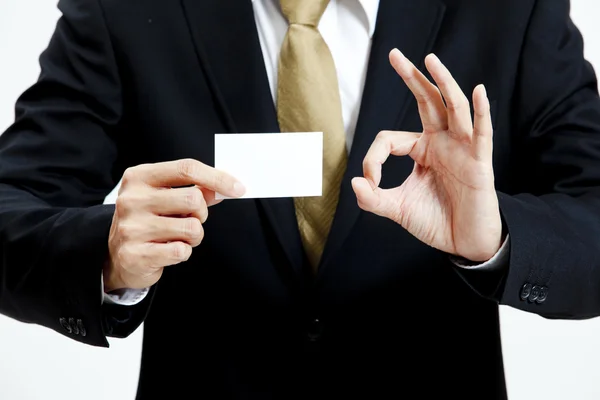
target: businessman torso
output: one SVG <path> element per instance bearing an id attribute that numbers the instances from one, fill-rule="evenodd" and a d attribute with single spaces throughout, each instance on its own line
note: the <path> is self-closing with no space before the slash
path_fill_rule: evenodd
<path id="1" fill-rule="evenodd" d="M 354 393 L 375 397 L 411 393 L 413 388 L 424 398 L 439 391 L 478 398 L 502 398 L 503 379 L 496 305 L 479 299 L 458 277 L 445 255 L 428 248 L 393 223 L 359 211 L 349 180 L 361 174 L 362 160 L 375 135 L 382 129 L 420 130 L 420 122 L 413 98 L 389 65 L 387 54 L 394 46 L 419 63 L 428 52 L 435 51 L 446 63 L 467 93 L 479 83 L 485 83 L 495 104 L 494 116 L 506 109 L 513 92 L 520 48 L 532 5 L 479 5 L 475 2 L 442 3 L 382 1 L 360 115 L 338 213 L 318 276 L 314 283 L 303 258 L 291 200 L 228 201 L 211 210 L 204 241 L 186 265 L 168 270 L 159 286 L 145 328 L 144 365 L 141 378 L 141 399 L 161 389 L 170 394 L 179 384 L 223 393 L 249 390 L 261 397 L 282 389 L 276 397 L 287 398 L 304 391 L 308 397 Z M 131 91 L 129 100 L 131 125 L 119 132 L 124 165 L 192 157 L 213 166 L 214 132 L 277 132 L 277 121 L 249 0 L 225 6 L 217 1 L 157 2 L 107 5 L 107 18 L 123 82 Z M 505 116 L 497 133 L 498 183 L 509 183 L 510 166 L 509 121 Z M 411 159 L 391 159 L 384 168 L 383 187 L 399 186 L 412 170 Z M 464 362 L 476 368 L 466 380 L 457 364 Z M 193 368 L 182 367 L 188 358 Z"/>
<path id="2" fill-rule="evenodd" d="M 497 188 L 506 193 L 547 189 L 542 182 L 529 180 L 530 143 L 523 140 L 536 124 L 546 123 L 534 117 L 553 107 L 558 87 L 534 93 L 556 69 L 542 47 L 560 47 L 560 43 L 544 43 L 543 31 L 558 21 L 567 29 L 565 2 L 553 0 L 556 10 L 535 1 L 381 0 L 359 117 L 335 220 L 317 276 L 312 275 L 304 257 L 291 199 L 229 200 L 213 208 L 205 225 L 206 237 L 186 264 L 167 269 L 156 288 L 145 324 L 139 399 L 178 398 L 188 394 L 217 398 L 344 398 L 352 394 L 369 398 L 432 398 L 438 395 L 456 395 L 463 399 L 505 399 L 505 392 L 497 304 L 478 295 L 461 278 L 446 255 L 424 245 L 393 222 L 359 210 L 349 180 L 362 174 L 362 159 L 379 130 L 421 131 L 416 101 L 388 63 L 388 52 L 396 46 L 420 68 L 427 53 L 436 52 L 468 95 L 479 83 L 485 83 L 491 102 L 494 127 L 494 164 Z M 188 0 L 166 1 L 61 1 L 67 20 L 52 52 L 45 54 L 50 86 L 57 81 L 73 90 L 63 93 L 67 100 L 85 86 L 86 102 L 102 104 L 81 118 L 98 121 L 103 130 L 82 132 L 82 138 L 68 137 L 46 158 L 53 168 L 81 171 L 71 179 L 94 182 L 94 189 L 84 190 L 79 205 L 97 203 L 129 166 L 191 157 L 213 166 L 215 133 L 279 131 L 250 1 Z M 397 187 L 413 170 L 410 158 L 392 157 L 384 166 L 382 187 Z M 85 35 L 90 58 L 82 63 L 67 46 L 72 36 Z M 69 154 L 67 166 L 64 156 L 74 140 L 85 141 L 90 153 Z M 80 124 L 78 110 L 65 110 L 64 118 L 72 125 Z M 508 285 L 516 302 L 523 280 L 513 279 Z M 63 76 L 51 73 L 66 67 L 80 72 Z M 565 48 L 564 60 L 577 49 Z"/>

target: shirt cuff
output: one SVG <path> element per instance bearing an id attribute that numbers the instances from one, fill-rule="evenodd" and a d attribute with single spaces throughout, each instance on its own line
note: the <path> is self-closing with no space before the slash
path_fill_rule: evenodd
<path id="1" fill-rule="evenodd" d="M 101 304 L 111 304 L 125 306 L 133 306 L 138 304 L 143 301 L 149 292 L 149 288 L 139 289 L 122 289 L 107 293 L 104 292 L 103 275 L 101 277 L 101 289 L 102 297 Z"/>
<path id="2" fill-rule="evenodd" d="M 495 255 L 489 260 L 483 263 L 474 263 L 463 258 L 451 256 L 451 261 L 457 266 L 462 268 L 474 270 L 491 271 L 495 271 L 503 268 L 507 266 L 509 260 L 510 238 L 508 233 L 501 247 Z"/>

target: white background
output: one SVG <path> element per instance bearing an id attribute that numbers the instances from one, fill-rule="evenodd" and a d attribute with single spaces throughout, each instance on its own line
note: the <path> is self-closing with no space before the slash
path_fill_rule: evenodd
<path id="1" fill-rule="evenodd" d="M 0 400 L 69 400 L 73 399 L 100 400 L 133 400 L 136 388 L 143 327 L 125 340 L 110 339 L 111 349 L 103 349 L 84 346 L 44 328 L 22 324 L 0 316 Z M 509 394 L 511 400 L 563 400 L 567 399 L 600 400 L 600 319 L 584 321 L 551 321 L 508 308 L 501 308 L 501 319 Z M 0 133 L 13 121 L 13 105 L 18 95 L 36 79 L 39 72 L 38 57 L 47 44 L 59 14 L 56 8 L 56 1 L 44 0 L 0 0 Z M 586 57 L 600 70 L 600 27 L 598 23 L 600 4 L 597 0 L 572 0 L 572 16 L 586 38 Z M 469 384 L 469 368 L 478 368 L 470 364 L 465 371 L 465 384 Z M 113 193 L 106 201 L 115 201 Z M 477 331 L 472 338 L 476 340 Z"/>

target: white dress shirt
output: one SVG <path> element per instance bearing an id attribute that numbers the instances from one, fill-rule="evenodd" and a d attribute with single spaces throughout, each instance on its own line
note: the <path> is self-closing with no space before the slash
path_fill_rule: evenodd
<path id="1" fill-rule="evenodd" d="M 371 41 L 375 28 L 379 4 L 379 0 L 330 0 L 328 5 L 320 21 L 318 28 L 332 54 L 336 68 L 339 84 L 343 117 L 347 140 L 347 150 L 351 148 L 361 103 L 371 45 Z M 276 102 L 277 85 L 277 68 L 280 49 L 289 25 L 281 11 L 279 0 L 252 0 L 256 24 L 273 100 Z M 104 296 L 104 301 L 126 305 L 136 304 L 144 299 L 149 290 L 123 290 L 118 293 Z M 465 268 L 494 269 L 502 267 L 507 261 L 509 239 L 508 236 L 501 249 L 491 260 L 479 265 L 467 265 L 453 259 L 455 264 Z"/>

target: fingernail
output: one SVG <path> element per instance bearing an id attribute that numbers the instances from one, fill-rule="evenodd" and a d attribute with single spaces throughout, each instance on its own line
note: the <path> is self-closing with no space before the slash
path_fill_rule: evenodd
<path id="1" fill-rule="evenodd" d="M 486 88 L 484 84 L 481 84 L 482 89 L 483 93 L 484 96 L 487 97 L 487 92 Z"/>
<path id="2" fill-rule="evenodd" d="M 431 58 L 435 61 L 436 61 L 440 63 L 442 63 L 438 56 L 436 54 L 432 53 L 430 53 L 429 56 Z"/>
<path id="3" fill-rule="evenodd" d="M 397 48 L 394 48 L 392 51 L 392 53 L 396 53 L 403 58 L 405 58 L 405 57 L 401 51 Z"/>
<path id="4" fill-rule="evenodd" d="M 237 182 L 236 181 L 233 188 L 236 195 L 240 196 L 244 195 L 246 190 L 245 187 L 241 183 Z"/>

